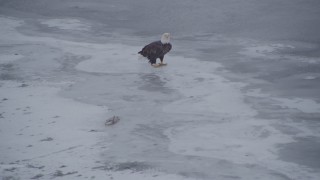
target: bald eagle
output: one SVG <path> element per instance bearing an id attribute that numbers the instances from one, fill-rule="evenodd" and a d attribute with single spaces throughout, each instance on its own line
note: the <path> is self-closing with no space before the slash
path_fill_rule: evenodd
<path id="1" fill-rule="evenodd" d="M 138 53 L 147 58 L 151 64 L 152 66 L 156 67 L 161 65 L 165 65 L 166 63 L 163 62 L 164 56 L 167 53 L 171 50 L 172 46 L 170 43 L 170 34 L 168 33 L 164 33 L 162 36 L 160 41 L 156 41 L 151 43 L 147 45 L 139 52 Z M 160 64 L 156 64 L 156 61 L 158 57 L 160 60 Z"/>

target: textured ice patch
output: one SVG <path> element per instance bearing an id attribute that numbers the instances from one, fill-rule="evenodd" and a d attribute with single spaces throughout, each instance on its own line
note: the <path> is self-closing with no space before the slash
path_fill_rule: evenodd
<path id="1" fill-rule="evenodd" d="M 11 63 L 24 57 L 25 56 L 20 55 L 16 54 L 18 55 L 3 54 L 0 54 L 0 64 L 2 64 Z"/>
<path id="2" fill-rule="evenodd" d="M 204 62 L 198 63 L 197 61 L 190 59 L 183 59 L 175 57 L 176 58 L 175 62 L 181 61 L 185 63 L 175 65 L 175 67 L 179 67 L 168 73 L 176 75 L 168 84 L 175 89 L 177 89 L 186 97 L 167 105 L 162 109 L 166 112 L 175 113 L 198 114 L 211 114 L 215 113 L 234 117 L 239 116 L 255 116 L 257 112 L 244 102 L 244 96 L 240 89 L 245 86 L 245 84 L 233 82 L 213 73 L 214 69 L 219 67 L 219 64 L 213 64 L 209 66 Z"/>
<path id="3" fill-rule="evenodd" d="M 277 157 L 276 152 L 277 150 L 275 146 L 279 143 L 285 143 L 292 142 L 292 139 L 264 123 L 256 120 L 240 120 L 227 121 L 222 123 L 217 123 L 209 125 L 197 124 L 192 124 L 168 129 L 165 133 L 170 140 L 169 149 L 171 151 L 178 154 L 200 156 L 223 159 L 237 163 L 248 163 L 267 162 L 270 160 L 276 160 Z"/>
<path id="4" fill-rule="evenodd" d="M 283 108 L 297 109 L 305 113 L 320 113 L 320 104 L 315 101 L 311 99 L 298 98 L 294 98 L 290 99 L 288 98 L 272 97 L 271 95 L 265 94 L 261 92 L 261 89 L 254 89 L 246 93 L 249 96 L 265 98 L 269 98 L 273 100 L 274 102 L 275 103 L 279 105 Z"/>
<path id="5" fill-rule="evenodd" d="M 285 108 L 290 108 L 297 109 L 303 112 L 308 113 L 320 113 L 320 104 L 316 102 L 315 101 L 310 99 L 296 98 L 291 99 L 281 98 L 276 98 L 275 100 L 282 103 L 280 105 Z"/>
<path id="6" fill-rule="evenodd" d="M 12 18 L 2 17 L 0 17 L 1 27 L 1 35 L 4 36 L 5 36 L 6 33 L 10 33 L 8 31 L 12 30 L 13 29 L 22 25 L 23 21 Z"/>
<path id="7" fill-rule="evenodd" d="M 108 143 L 99 144 L 99 137 L 107 135 L 103 130 L 105 128 L 103 124 L 108 112 L 106 108 L 98 106 L 81 103 L 70 99 L 63 98 L 57 95 L 61 88 L 42 86 L 37 86 L 30 84 L 23 86 L 19 83 L 8 81 L 2 81 L 0 91 L 0 107 L 1 111 L 0 126 L 0 150 L 1 158 L 0 171 L 5 172 L 2 177 L 10 177 L 13 173 L 5 170 L 7 165 L 10 164 L 15 168 L 14 174 L 19 174 L 17 179 L 29 179 L 40 173 L 46 179 L 51 179 L 52 174 L 60 169 L 60 175 L 77 174 L 79 172 L 86 174 L 93 174 L 87 167 L 93 167 L 98 159 L 101 148 L 107 149 Z"/>
<path id="8" fill-rule="evenodd" d="M 87 24 L 84 23 L 77 19 L 48 19 L 50 20 L 45 20 L 40 23 L 49 26 L 47 27 L 51 27 L 58 28 L 64 30 L 71 30 L 86 31 L 90 30 L 91 27 Z"/>
<path id="9" fill-rule="evenodd" d="M 168 150 L 176 154 L 189 156 L 192 157 L 198 157 L 213 158 L 237 164 L 241 164 L 248 167 L 259 167 L 266 168 L 271 171 L 280 172 L 289 178 L 284 179 L 299 179 L 301 177 L 310 176 L 310 179 L 316 179 L 317 173 L 313 174 L 310 174 L 310 169 L 304 167 L 293 163 L 281 161 L 279 153 L 281 149 L 279 145 L 295 142 L 294 138 L 290 135 L 283 134 L 283 133 L 270 125 L 270 121 L 265 121 L 254 119 L 227 119 L 222 122 L 209 124 L 200 122 L 187 123 L 182 126 L 169 128 L 163 133 L 168 136 L 169 142 Z"/>
<path id="10" fill-rule="evenodd" d="M 87 72 L 104 73 L 139 73 L 144 72 L 145 69 L 151 69 L 151 67 L 146 59 L 137 60 L 139 57 L 137 53 L 140 47 L 129 46 L 120 44 L 107 44 L 102 47 L 97 48 L 91 47 L 91 51 L 90 54 L 91 58 L 80 63 L 76 67 L 76 69 Z"/>
<path id="11" fill-rule="evenodd" d="M 265 57 L 269 55 L 270 55 L 277 50 L 287 48 L 295 48 L 292 46 L 280 44 L 271 44 L 269 45 L 256 45 L 247 47 L 242 51 L 239 53 L 250 57 L 260 58 L 258 57 Z"/>
<path id="12" fill-rule="evenodd" d="M 112 172 L 112 176 L 110 173 L 110 177 L 114 177 L 111 179 L 122 180 L 151 180 L 149 179 L 156 180 L 194 180 L 196 179 L 190 178 L 188 178 L 183 176 L 171 174 L 166 174 L 161 172 L 153 171 L 149 171 L 141 173 L 134 173 L 130 171 L 123 171 L 119 172 Z"/>
<path id="13" fill-rule="evenodd" d="M 0 43 L 2 44 L 11 43 L 9 44 L 16 42 L 21 43 L 21 40 L 25 38 L 24 37 L 22 34 L 16 32 L 15 28 L 16 28 L 22 25 L 23 23 L 23 21 L 12 18 L 0 17 L 1 28 L 0 30 L 1 34 L 0 35 L 1 39 Z"/>

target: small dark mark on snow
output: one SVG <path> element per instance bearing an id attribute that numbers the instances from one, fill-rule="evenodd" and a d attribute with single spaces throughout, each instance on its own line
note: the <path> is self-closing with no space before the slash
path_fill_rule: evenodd
<path id="1" fill-rule="evenodd" d="M 42 169 L 46 166 L 36 166 L 29 164 L 25 167 L 29 168 L 38 169 Z"/>
<path id="2" fill-rule="evenodd" d="M 52 175 L 55 177 L 64 176 L 63 172 L 59 170 L 58 170 Z"/>
<path id="3" fill-rule="evenodd" d="M 54 118 L 59 118 L 61 116 L 53 116 L 55 117 L 51 117 Z"/>
<path id="4" fill-rule="evenodd" d="M 149 169 L 152 167 L 147 164 L 146 164 L 143 162 L 122 162 L 124 163 L 111 164 L 107 163 L 104 165 L 91 168 L 94 170 L 95 169 L 111 171 L 120 171 L 131 170 L 133 172 L 140 172 L 144 170 Z"/>
<path id="5" fill-rule="evenodd" d="M 98 132 L 98 130 L 95 130 L 93 129 L 88 132 Z"/>
<path id="6" fill-rule="evenodd" d="M 4 169 L 4 171 L 14 172 L 17 168 L 15 167 L 10 168 Z"/>
<path id="7" fill-rule="evenodd" d="M 60 177 L 74 174 L 78 173 L 79 172 L 75 171 L 64 173 L 60 170 L 58 170 L 52 175 L 55 179 L 55 177 Z"/>
<path id="8" fill-rule="evenodd" d="M 106 120 L 105 124 L 106 126 L 110 126 L 115 124 L 120 121 L 120 118 L 118 116 L 114 116 Z"/>
<path id="9" fill-rule="evenodd" d="M 41 140 L 39 140 L 43 142 L 44 141 L 52 141 L 54 139 L 50 137 L 46 138 Z"/>
<path id="10" fill-rule="evenodd" d="M 58 168 L 64 168 L 68 166 L 65 165 L 63 165 Z"/>
<path id="11" fill-rule="evenodd" d="M 8 99 L 7 98 L 3 98 L 2 101 L 7 101 Z"/>
<path id="12" fill-rule="evenodd" d="M 20 87 L 26 87 L 30 85 L 24 83 L 19 86 Z"/>
<path id="13" fill-rule="evenodd" d="M 44 174 L 38 174 L 33 177 L 30 179 L 38 179 L 44 176 L 42 175 Z"/>
<path id="14" fill-rule="evenodd" d="M 33 147 L 33 145 L 29 145 L 26 147 Z"/>

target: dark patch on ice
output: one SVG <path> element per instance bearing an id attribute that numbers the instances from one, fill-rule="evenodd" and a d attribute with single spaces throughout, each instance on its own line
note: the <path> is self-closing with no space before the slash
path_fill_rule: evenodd
<path id="1" fill-rule="evenodd" d="M 242 178 L 238 176 L 226 175 L 221 175 L 222 178 L 227 179 L 242 179 Z"/>
<path id="2" fill-rule="evenodd" d="M 106 163 L 105 165 L 101 166 L 94 167 L 91 169 L 96 169 L 112 171 L 121 171 L 130 170 L 134 172 L 138 172 L 153 168 L 152 167 L 152 166 L 147 164 L 143 162 L 139 162 L 136 161 L 132 162 L 128 162 L 116 163 L 110 164 L 112 163 Z"/>
<path id="3" fill-rule="evenodd" d="M 1 73 L 0 76 L 0 80 L 18 80 L 18 77 L 15 75 L 11 73 Z"/>
<path id="4" fill-rule="evenodd" d="M 59 177 L 61 177 L 74 174 L 78 173 L 79 172 L 75 171 L 64 173 L 60 170 L 58 170 L 54 173 L 53 173 L 52 177 L 54 178 Z"/>
<path id="5" fill-rule="evenodd" d="M 36 166 L 29 164 L 25 167 L 35 169 L 42 169 L 46 166 Z"/>
<path id="6" fill-rule="evenodd" d="M 117 116 L 114 116 L 110 118 L 105 121 L 105 126 L 110 126 L 115 124 L 119 122 L 120 120 L 121 119 Z"/>
<path id="7" fill-rule="evenodd" d="M 162 80 L 160 76 L 153 74 L 144 74 L 140 76 L 141 80 L 143 81 L 143 85 L 138 88 L 141 90 L 143 90 L 153 92 L 161 92 L 167 94 L 172 92 L 173 90 L 165 86 L 166 84 L 166 82 Z"/>
<path id="8" fill-rule="evenodd" d="M 53 138 L 50 137 L 40 140 L 41 142 L 48 141 L 53 141 Z"/>
<path id="9" fill-rule="evenodd" d="M 124 100 L 130 102 L 138 102 L 143 101 L 143 97 L 138 95 L 125 95 L 121 98 Z"/>
<path id="10" fill-rule="evenodd" d="M 151 140 L 154 145 L 156 141 L 157 142 L 163 142 L 167 140 L 168 138 L 167 136 L 163 134 L 164 129 L 162 128 L 164 127 L 153 125 L 153 126 L 142 124 L 137 124 L 137 126 L 134 130 L 133 133 L 145 139 L 146 140 Z"/>
<path id="11" fill-rule="evenodd" d="M 2 180 L 21 180 L 19 178 L 12 176 L 6 176 L 2 177 Z"/>
<path id="12" fill-rule="evenodd" d="M 0 64 L 0 69 L 3 71 L 7 70 L 5 71 L 10 71 L 14 70 L 14 65 L 9 63 L 5 64 Z"/>
<path id="13" fill-rule="evenodd" d="M 186 177 L 190 178 L 194 178 L 199 179 L 197 178 L 204 179 L 208 179 L 209 177 L 208 175 L 202 172 L 196 172 L 189 171 L 185 172 L 180 172 L 179 174 Z"/>
<path id="14" fill-rule="evenodd" d="M 299 112 L 301 113 L 297 113 L 290 119 L 294 119 L 293 120 L 301 122 L 302 121 L 308 121 L 310 123 L 318 123 L 316 124 L 320 125 L 319 122 L 320 124 L 320 112 L 318 113 L 303 113 Z"/>
<path id="15" fill-rule="evenodd" d="M 13 172 L 18 168 L 15 167 L 10 168 L 4 169 L 4 171 Z"/>
<path id="16" fill-rule="evenodd" d="M 202 82 L 206 79 L 204 78 L 199 77 L 197 78 L 193 79 L 197 81 L 199 82 Z"/>
<path id="17" fill-rule="evenodd" d="M 91 58 L 91 56 L 85 55 L 76 55 L 71 53 L 67 53 L 61 58 L 56 60 L 61 64 L 59 70 L 62 71 L 72 72 L 75 71 L 74 67 L 79 63 L 83 61 Z"/>
<path id="18" fill-rule="evenodd" d="M 279 145 L 279 159 L 289 162 L 291 162 L 302 165 L 308 166 L 308 167 L 320 170 L 320 142 L 320 138 L 311 136 L 309 137 L 305 137 L 295 138 L 296 142 L 294 142 L 286 144 Z"/>
<path id="19" fill-rule="evenodd" d="M 138 171 L 142 171 L 148 169 L 150 169 L 150 166 L 142 162 L 122 162 L 124 163 L 120 163 L 115 166 L 115 170 L 118 171 L 131 170 L 136 172 Z"/>
<path id="20" fill-rule="evenodd" d="M 33 177 L 30 179 L 38 179 L 44 176 L 43 174 L 38 174 Z"/>
<path id="21" fill-rule="evenodd" d="M 29 85 L 24 83 L 19 86 L 20 87 L 28 87 Z"/>
<path id="22" fill-rule="evenodd" d="M 6 64 L 0 64 L 0 80 L 17 80 L 19 79 L 14 72 L 16 69 L 14 65 L 15 64 L 11 64 L 10 63 Z"/>
<path id="23" fill-rule="evenodd" d="M 279 130 L 283 133 L 289 135 L 295 135 L 302 132 L 302 131 L 295 127 L 289 125 L 283 124 L 274 124 L 273 127 L 278 130 Z"/>

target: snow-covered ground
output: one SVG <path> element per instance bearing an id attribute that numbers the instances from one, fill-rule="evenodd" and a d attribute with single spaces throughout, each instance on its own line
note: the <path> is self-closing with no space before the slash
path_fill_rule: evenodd
<path id="1" fill-rule="evenodd" d="M 302 97 L 290 98 L 269 93 L 256 84 L 269 84 L 264 81 L 252 80 L 254 87 L 243 77 L 232 76 L 232 72 L 216 61 L 205 61 L 193 56 L 182 56 L 178 46 L 174 46 L 173 52 L 164 57 L 169 66 L 154 69 L 143 59 L 139 59 L 137 53 L 146 42 L 138 37 L 130 39 L 130 43 L 126 43 L 128 37 L 104 43 L 84 40 L 67 34 L 88 33 L 93 32 L 90 22 L 75 18 L 41 18 L 31 21 L 2 15 L 0 33 L 0 172 L 1 179 L 126 179 L 146 180 L 213 179 L 221 180 L 236 179 L 286 180 L 291 179 L 319 179 L 320 174 L 318 154 L 320 133 L 318 119 L 320 111 L 320 105 L 315 99 Z M 242 47 L 237 52 L 239 58 L 271 60 L 282 58 L 292 58 L 297 61 L 318 62 L 317 58 L 282 56 L 275 52 L 296 48 L 292 44 L 261 43 L 247 39 L 237 39 L 236 44 Z M 302 74 L 301 81 L 312 81 L 319 79 L 319 74 Z M 309 115 L 313 122 L 290 118 L 292 114 Z M 121 121 L 111 126 L 106 126 L 105 121 L 113 116 L 119 116 Z M 45 28 L 48 33 L 36 35 L 38 30 L 29 27 Z M 182 43 L 185 38 L 181 36 L 176 39 Z M 56 36 L 57 31 L 67 36 Z M 304 144 L 313 146 L 304 149 Z M 224 43 L 231 40 L 225 37 Z"/>

